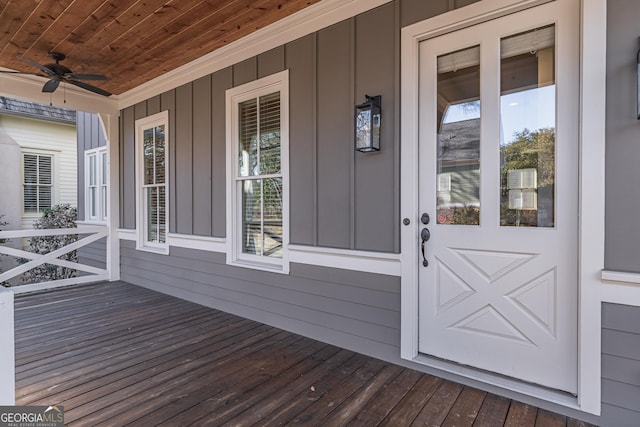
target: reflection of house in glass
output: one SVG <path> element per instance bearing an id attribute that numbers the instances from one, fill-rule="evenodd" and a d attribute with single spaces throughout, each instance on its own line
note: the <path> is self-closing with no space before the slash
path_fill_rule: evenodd
<path id="1" fill-rule="evenodd" d="M 478 224 L 480 201 L 479 193 L 480 177 L 480 118 L 443 123 L 438 136 L 438 165 L 437 188 L 438 210 L 438 223 L 469 224 Z"/>
<path id="2" fill-rule="evenodd" d="M 527 168 L 525 169 L 518 169 L 508 170 L 507 180 L 508 196 L 508 205 L 509 209 L 518 210 L 537 210 L 537 169 L 533 168 Z"/>

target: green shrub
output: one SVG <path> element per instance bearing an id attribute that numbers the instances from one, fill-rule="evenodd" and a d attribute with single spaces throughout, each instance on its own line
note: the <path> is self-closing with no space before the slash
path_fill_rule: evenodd
<path id="1" fill-rule="evenodd" d="M 8 225 L 8 222 L 4 221 L 3 219 L 5 216 L 5 214 L 0 214 L 0 227 L 7 225 Z M 1 244 L 5 243 L 6 239 L 0 239 L 0 244 Z M 1 229 L 0 229 L 1 232 L 3 230 Z"/>
<path id="2" fill-rule="evenodd" d="M 47 209 L 43 212 L 42 217 L 35 221 L 33 227 L 36 229 L 47 229 L 76 228 L 77 213 L 77 209 L 67 204 L 59 204 Z M 44 264 L 25 272 L 22 276 L 23 283 L 34 283 L 75 277 L 78 272 L 74 269 L 48 264 Z M 31 238 L 28 245 L 27 251 L 43 255 L 69 245 L 78 240 L 78 234 L 70 234 L 72 235 L 50 236 L 40 236 Z M 77 263 L 78 259 L 77 255 L 77 251 L 74 250 L 58 258 Z M 28 260 L 21 259 L 20 263 L 26 263 Z"/>

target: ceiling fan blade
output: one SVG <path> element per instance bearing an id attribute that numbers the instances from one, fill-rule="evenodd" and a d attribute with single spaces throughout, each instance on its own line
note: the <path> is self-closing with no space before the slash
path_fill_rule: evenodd
<path id="1" fill-rule="evenodd" d="M 107 80 L 107 77 L 103 75 L 99 74 L 95 74 L 75 73 L 67 73 L 66 72 L 65 77 L 73 79 L 82 80 Z"/>
<path id="2" fill-rule="evenodd" d="M 111 96 L 111 93 L 95 86 L 80 81 L 68 79 L 68 83 L 69 83 L 79 87 L 95 93 L 100 95 L 107 96 L 105 97 Z"/>
<path id="3" fill-rule="evenodd" d="M 42 76 L 41 74 L 35 73 L 18 71 L 6 70 L 0 70 L 0 73 L 15 74 L 33 75 L 38 76 Z"/>
<path id="4" fill-rule="evenodd" d="M 60 82 L 61 81 L 52 79 L 47 81 L 44 85 L 42 89 L 42 92 L 48 93 L 52 93 L 53 92 L 58 88 Z"/>
<path id="5" fill-rule="evenodd" d="M 20 56 L 18 56 L 19 59 L 39 69 L 49 76 L 54 76 L 55 72 L 48 68 L 28 58 Z"/>

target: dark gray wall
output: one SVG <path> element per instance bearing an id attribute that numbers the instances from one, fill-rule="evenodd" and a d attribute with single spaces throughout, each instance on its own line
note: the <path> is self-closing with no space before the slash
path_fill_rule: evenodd
<path id="1" fill-rule="evenodd" d="M 635 0 L 609 0 L 607 8 L 607 48 L 606 157 L 605 268 L 615 270 L 640 272 L 640 223 L 637 219 L 640 208 L 640 197 L 637 197 L 637 186 L 640 181 L 640 169 L 638 165 L 640 158 L 640 122 L 636 118 L 636 54 L 640 46 L 639 40 L 640 34 L 640 4 Z"/>
<path id="2" fill-rule="evenodd" d="M 77 165 L 78 187 L 77 191 L 78 209 L 78 219 L 84 220 L 85 199 L 84 177 L 84 152 L 87 150 L 105 146 L 106 142 L 105 136 L 99 119 L 96 114 L 81 112 L 77 112 L 76 117 L 77 141 Z"/>
<path id="3" fill-rule="evenodd" d="M 172 247 L 170 256 L 135 250 L 135 242 L 121 241 L 121 276 L 122 280 L 298 333 L 358 351 L 376 355 L 381 358 L 398 359 L 400 338 L 400 281 L 398 277 L 296 264 L 291 264 L 289 276 L 226 265 L 225 255 L 182 248 Z"/>
<path id="4" fill-rule="evenodd" d="M 456 8 L 456 2 L 451 0 L 430 1 L 404 0 L 390 3 L 229 67 L 123 110 L 121 114 L 121 227 L 135 229 L 135 170 L 134 147 L 135 120 L 162 110 L 170 110 L 170 232 L 225 238 L 225 90 L 288 68 L 290 76 L 290 242 L 296 244 L 399 253 L 399 97 L 399 35 L 402 26 Z M 353 106 L 363 101 L 365 95 L 382 95 L 383 112 L 381 152 L 368 154 L 356 153 L 353 148 Z M 458 6 L 470 3 L 458 0 Z"/>
<path id="5" fill-rule="evenodd" d="M 104 269 L 106 268 L 106 237 L 97 241 L 84 246 L 78 250 L 78 263 Z"/>
<path id="6" fill-rule="evenodd" d="M 120 226 L 135 229 L 135 120 L 168 109 L 170 130 L 169 163 L 170 232 L 225 238 L 226 229 L 225 90 L 288 68 L 290 81 L 290 241 L 297 244 L 378 251 L 399 252 L 399 196 L 400 182 L 399 137 L 399 102 L 400 32 L 402 25 L 454 8 L 453 0 L 404 0 L 390 3 L 234 65 L 121 111 L 120 160 Z M 242 316 L 402 364 L 400 356 L 400 277 L 297 264 L 291 264 L 289 276 L 226 265 L 225 254 L 172 247 L 169 256 L 135 250 L 135 243 L 121 240 L 121 279 Z M 353 145 L 353 107 L 364 100 L 364 95 L 383 95 L 382 151 L 369 154 L 355 153 Z"/>
<path id="7" fill-rule="evenodd" d="M 614 304 L 604 304 L 602 311 L 602 411 L 601 426 L 630 427 L 637 427 L 640 423 L 640 307 L 636 307 Z"/>
<path id="8" fill-rule="evenodd" d="M 637 184 L 640 180 L 640 169 L 637 165 L 640 158 L 640 123 L 637 119 L 637 102 L 636 55 L 640 46 L 640 8 L 637 0 L 608 0 L 607 9 L 606 160 L 605 269 L 635 272 L 640 272 L 640 223 L 636 218 L 640 208 L 640 199 L 637 195 Z M 611 304 L 604 304 L 602 326 L 602 426 L 640 426 L 640 307 Z"/>

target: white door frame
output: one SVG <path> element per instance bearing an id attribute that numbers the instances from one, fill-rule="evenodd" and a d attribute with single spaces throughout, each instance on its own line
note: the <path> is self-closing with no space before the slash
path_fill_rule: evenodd
<path id="1" fill-rule="evenodd" d="M 401 218 L 409 219 L 410 224 L 401 228 L 402 275 L 401 280 L 401 357 L 410 360 L 590 413 L 599 415 L 601 403 L 601 337 L 601 283 L 600 276 L 604 263 L 604 175 L 606 55 L 606 0 L 581 0 L 580 33 L 580 100 L 579 217 L 578 350 L 578 395 L 576 399 L 539 389 L 420 356 L 418 352 L 418 293 L 419 249 L 418 136 L 419 43 L 423 40 L 544 3 L 550 0 L 485 0 L 403 28 L 401 36 Z"/>

